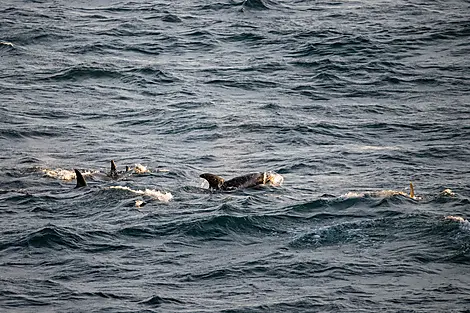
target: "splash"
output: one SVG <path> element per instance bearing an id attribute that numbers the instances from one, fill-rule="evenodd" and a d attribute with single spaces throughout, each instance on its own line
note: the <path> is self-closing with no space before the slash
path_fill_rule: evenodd
<path id="1" fill-rule="evenodd" d="M 145 205 L 145 202 L 141 200 L 136 200 L 135 203 L 135 207 L 140 208 Z"/>
<path id="2" fill-rule="evenodd" d="M 443 190 L 440 194 L 441 196 L 448 197 L 455 197 L 455 193 L 450 189 L 447 189 Z"/>
<path id="3" fill-rule="evenodd" d="M 14 44 L 10 42 L 2 41 L 0 41 L 1 46 L 2 45 L 6 45 L 9 46 L 14 47 Z"/>
<path id="4" fill-rule="evenodd" d="M 114 189 L 125 190 L 136 194 L 148 196 L 152 198 L 156 199 L 162 202 L 169 202 L 173 197 L 173 195 L 169 192 L 163 193 L 159 191 L 152 189 L 145 189 L 144 191 L 140 190 L 134 190 L 128 187 L 124 186 L 111 186 L 110 189 Z"/>
<path id="5" fill-rule="evenodd" d="M 417 195 L 412 196 L 409 194 L 403 191 L 391 190 L 378 190 L 380 191 L 362 192 L 349 192 L 345 194 L 340 196 L 340 198 L 350 199 L 359 198 L 390 198 L 396 196 L 402 196 L 415 200 L 419 200 L 423 199 L 419 196 L 415 196 Z"/>
<path id="6" fill-rule="evenodd" d="M 133 169 L 136 174 L 139 174 L 150 173 L 150 170 L 146 169 L 148 168 L 140 164 L 135 164 L 134 168 Z"/>
<path id="7" fill-rule="evenodd" d="M 266 172 L 263 181 L 265 184 L 268 183 L 273 186 L 277 186 L 275 187 L 281 186 L 284 181 L 284 180 L 283 176 L 274 172 Z"/>
<path id="8" fill-rule="evenodd" d="M 450 216 L 447 216 L 443 219 L 458 222 L 459 222 L 462 229 L 468 231 L 470 231 L 470 222 L 462 217 L 458 216 L 448 215 Z"/>
<path id="9" fill-rule="evenodd" d="M 363 198 L 367 197 L 380 198 L 385 198 L 392 197 L 398 195 L 409 197 L 409 194 L 406 193 L 402 191 L 388 190 L 378 190 L 380 191 L 362 192 L 349 192 L 341 196 L 341 197 L 346 198 Z"/>
<path id="10" fill-rule="evenodd" d="M 378 146 L 365 145 L 361 146 L 354 146 L 357 150 L 362 151 L 382 151 L 386 150 L 391 151 L 395 151 L 402 150 L 402 148 L 398 146 Z"/>
<path id="11" fill-rule="evenodd" d="M 42 171 L 46 177 L 54 178 L 66 181 L 70 181 L 76 179 L 76 175 L 74 171 L 73 170 L 69 170 L 63 169 L 57 168 L 59 169 L 43 169 Z M 82 172 L 83 177 L 84 176 L 92 176 L 97 171 L 86 171 Z"/>
<path id="12" fill-rule="evenodd" d="M 464 223 L 464 222 L 468 222 L 468 221 L 464 219 L 465 218 L 458 216 L 454 216 L 450 215 L 445 217 L 446 220 L 450 220 L 459 222 Z"/>

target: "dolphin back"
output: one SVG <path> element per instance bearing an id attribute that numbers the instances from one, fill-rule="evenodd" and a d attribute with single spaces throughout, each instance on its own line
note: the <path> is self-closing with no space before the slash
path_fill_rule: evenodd
<path id="1" fill-rule="evenodd" d="M 224 183 L 224 179 L 219 176 L 213 174 L 207 173 L 203 173 L 205 174 L 201 174 L 200 177 L 205 179 L 208 181 L 210 188 L 215 189 L 220 189 L 223 187 Z"/>
<path id="2" fill-rule="evenodd" d="M 224 185 L 225 189 L 240 188 L 246 188 L 264 184 L 264 173 L 253 173 L 249 174 L 233 178 L 225 182 Z"/>

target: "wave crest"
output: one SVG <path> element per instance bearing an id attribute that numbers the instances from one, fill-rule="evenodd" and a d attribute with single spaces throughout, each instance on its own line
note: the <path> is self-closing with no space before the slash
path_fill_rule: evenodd
<path id="1" fill-rule="evenodd" d="M 154 189 L 136 190 L 130 188 L 126 186 L 111 186 L 108 188 L 113 189 L 123 190 L 127 191 L 140 195 L 148 196 L 154 199 L 156 199 L 162 202 L 169 202 L 172 198 L 173 200 L 173 195 L 169 192 L 161 193 L 163 192 Z"/>
<path id="2" fill-rule="evenodd" d="M 46 177 L 54 178 L 66 181 L 70 181 L 76 179 L 76 175 L 74 171 L 73 170 L 69 170 L 58 168 L 56 169 L 43 169 L 42 171 Z M 85 171 L 81 172 L 84 177 L 88 176 L 92 176 L 94 174 L 98 172 L 96 171 Z"/>

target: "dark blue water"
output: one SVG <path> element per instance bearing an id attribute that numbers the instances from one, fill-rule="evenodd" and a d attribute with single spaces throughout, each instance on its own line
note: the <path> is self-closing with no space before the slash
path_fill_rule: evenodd
<path id="1" fill-rule="evenodd" d="M 0 6 L 0 312 L 470 312 L 470 173 L 470 3 L 466 1 L 272 1 L 264 0 L 232 1 L 3 1 Z M 224 192 L 211 192 L 199 175 L 207 171 L 228 178 L 247 173 L 273 170 L 285 177 L 284 185 Z M 113 158 L 120 168 L 142 164 L 151 172 L 127 174 L 118 180 L 109 180 L 105 175 Z M 75 181 L 70 175 L 75 167 L 87 174 L 88 188 L 74 189 Z M 410 180 L 415 184 L 416 197 L 408 198 Z M 136 201 L 144 201 L 147 205 L 136 208 Z"/>

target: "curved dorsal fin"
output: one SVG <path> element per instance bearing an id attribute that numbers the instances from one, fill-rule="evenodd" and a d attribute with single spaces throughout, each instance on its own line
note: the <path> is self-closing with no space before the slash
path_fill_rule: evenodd
<path id="1" fill-rule="evenodd" d="M 216 175 L 208 173 L 203 173 L 205 174 L 201 174 L 200 177 L 205 179 L 208 181 L 210 188 L 216 189 L 220 189 L 224 183 L 224 179 Z"/>
<path id="2" fill-rule="evenodd" d="M 76 175 L 77 183 L 76 187 L 74 188 L 78 188 L 87 186 L 87 184 L 84 178 L 80 172 L 76 169 L 74 169 Z"/>

